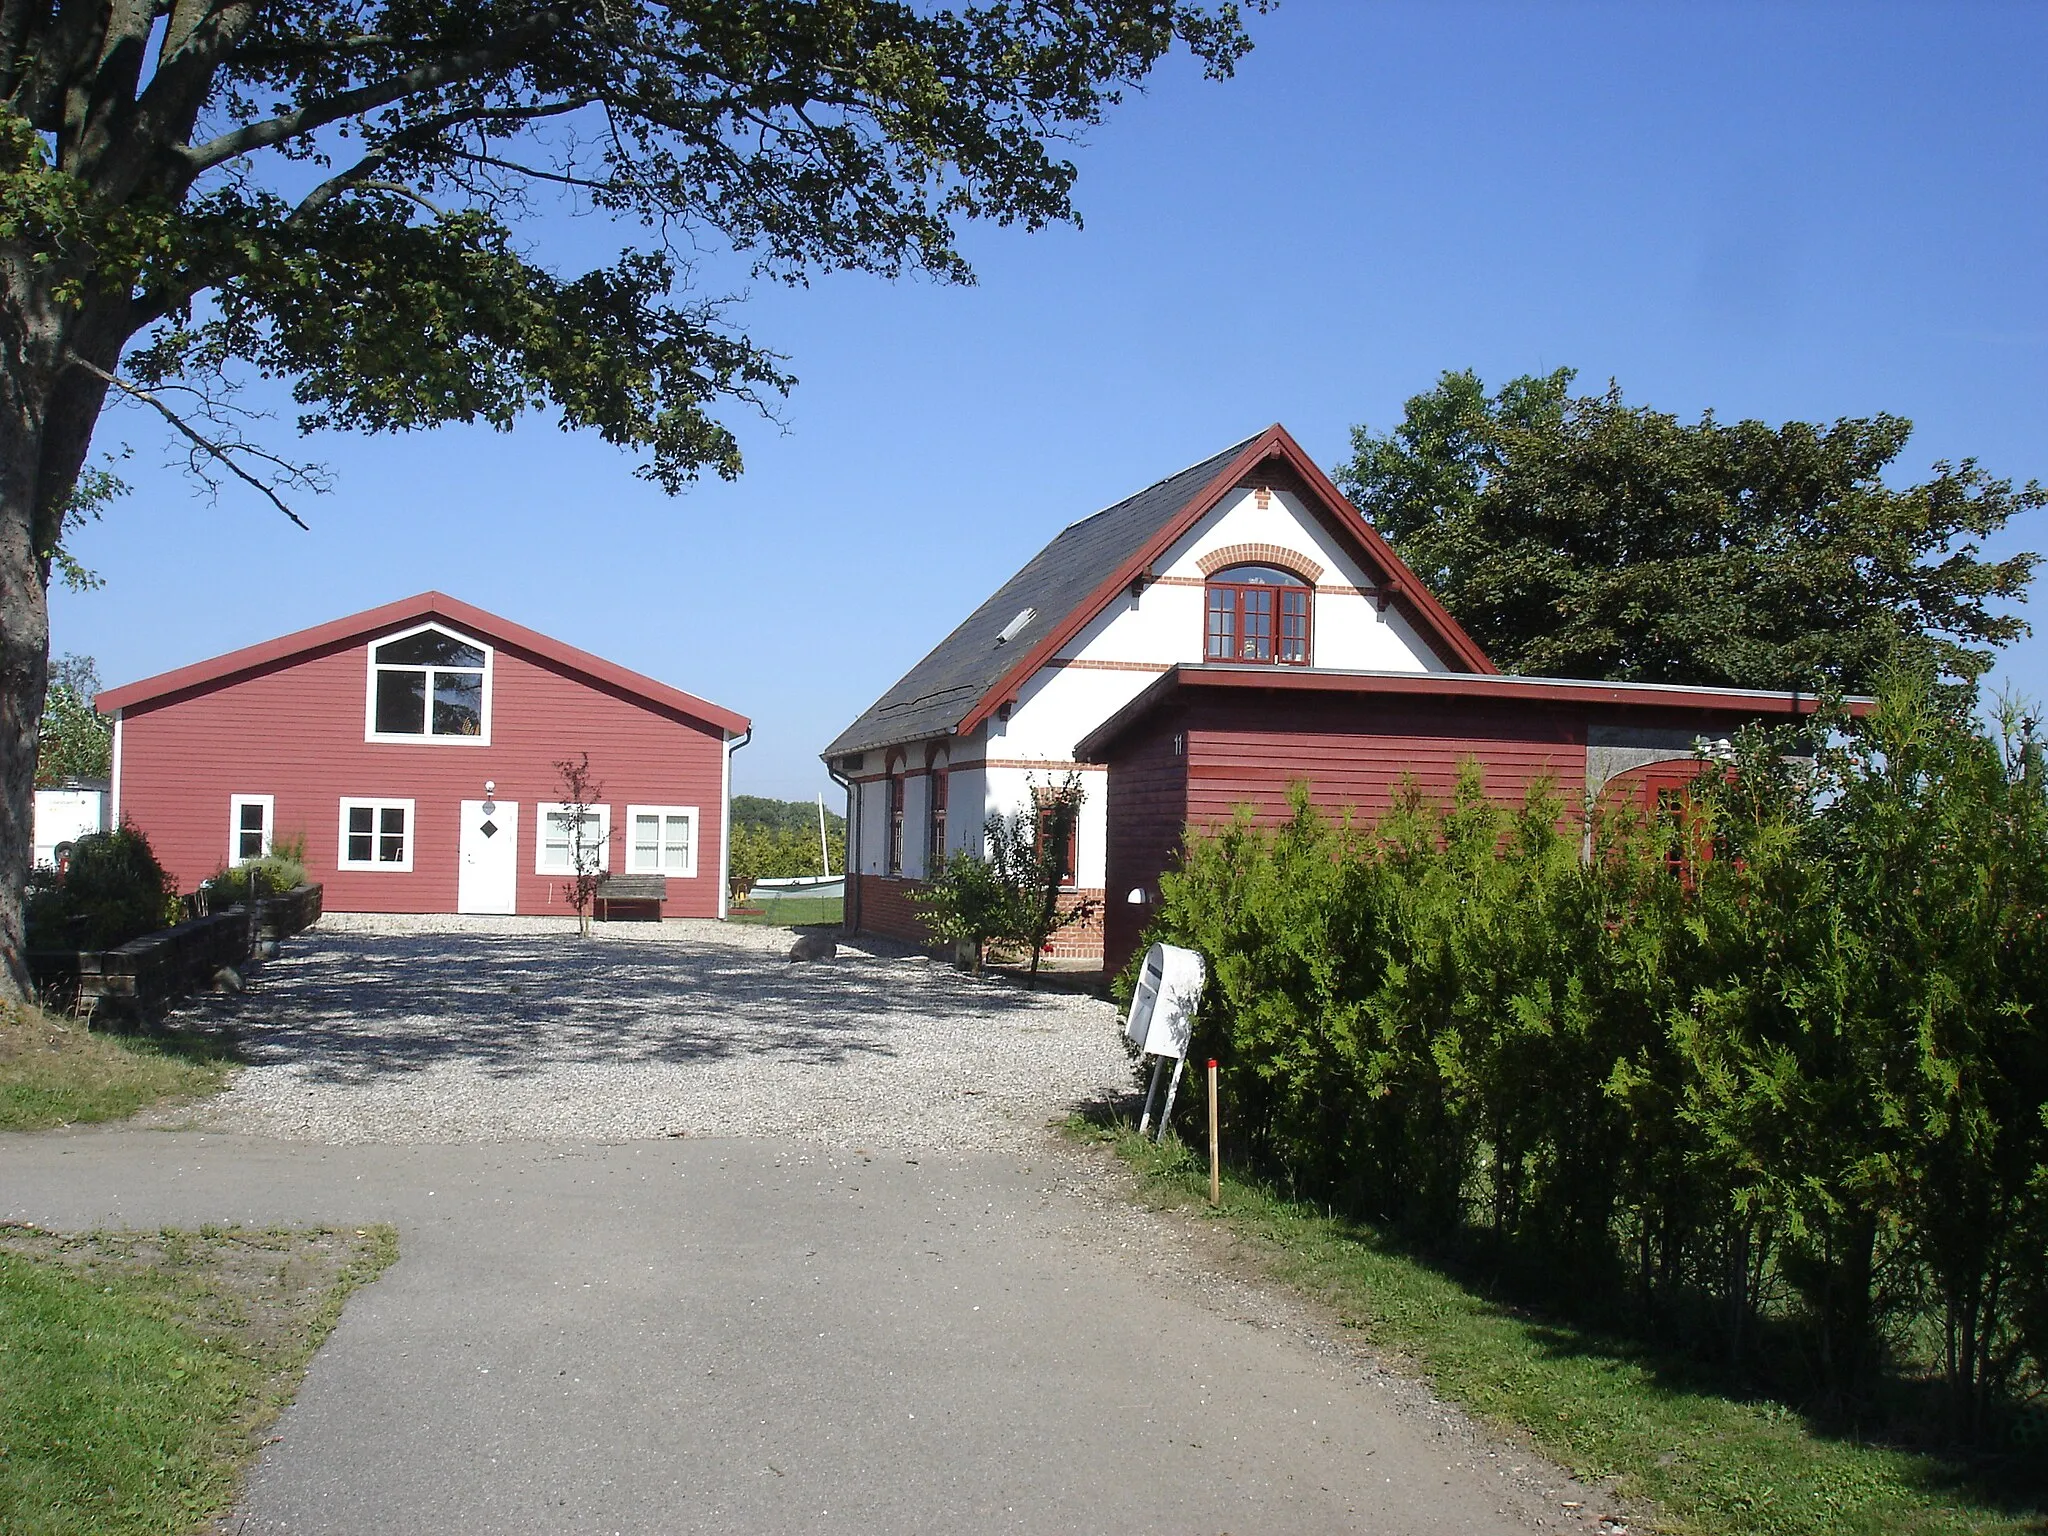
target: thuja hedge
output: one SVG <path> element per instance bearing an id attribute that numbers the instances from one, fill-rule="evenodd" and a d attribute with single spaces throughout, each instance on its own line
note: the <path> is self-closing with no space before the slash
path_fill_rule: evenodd
<path id="1" fill-rule="evenodd" d="M 1492 1245 L 1738 1365 L 1789 1333 L 1817 1396 L 1853 1408 L 1908 1355 L 1943 1375 L 1955 1433 L 1976 1438 L 2048 1380 L 2048 1033 L 2039 1010 L 2048 971 L 2048 795 L 2031 721 L 1985 731 L 1920 688 L 1892 686 L 1872 716 L 1799 741 L 1753 731 L 1662 816 L 1578 810 L 1548 784 L 1504 810 L 1469 763 L 1449 804 L 1432 804 L 1408 784 L 1374 826 L 1323 816 L 1298 788 L 1290 821 L 1264 830 L 1245 819 L 1187 846 L 1182 871 L 1165 879 L 1156 936 L 1201 950 L 1212 968 L 1195 1051 L 1221 1060 L 1232 1151 L 1303 1197 L 1327 1200 L 1421 1236 Z"/>

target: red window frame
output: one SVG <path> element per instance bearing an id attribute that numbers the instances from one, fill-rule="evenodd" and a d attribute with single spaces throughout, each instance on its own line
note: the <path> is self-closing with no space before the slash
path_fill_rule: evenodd
<path id="1" fill-rule="evenodd" d="M 1205 586 L 1203 650 L 1205 661 L 1307 666 L 1312 664 L 1313 589 L 1303 578 L 1276 567 L 1229 567 L 1210 579 Z M 1285 580 L 1231 580 L 1233 574 L 1255 569 Z"/>
<path id="2" fill-rule="evenodd" d="M 1064 847 L 1061 851 L 1061 866 L 1060 885 L 1064 888 L 1077 888 L 1077 854 L 1079 811 L 1077 806 L 1068 822 Z M 1034 849 L 1043 850 L 1054 808 L 1042 794 L 1037 797 L 1035 809 L 1035 826 Z"/>
<path id="3" fill-rule="evenodd" d="M 887 874 L 891 877 L 900 877 L 902 872 L 905 792 L 905 779 L 900 766 L 890 772 L 889 781 L 887 860 Z"/>
<path id="4" fill-rule="evenodd" d="M 949 784 L 949 771 L 946 765 L 940 764 L 930 768 L 928 781 L 926 877 L 936 875 L 944 865 L 945 856 Z"/>

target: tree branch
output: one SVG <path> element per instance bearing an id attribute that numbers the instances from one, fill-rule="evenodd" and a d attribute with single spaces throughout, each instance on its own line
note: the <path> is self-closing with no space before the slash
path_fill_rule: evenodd
<path id="1" fill-rule="evenodd" d="M 552 8 L 538 12 L 483 44 L 462 49 L 408 71 L 222 134 L 202 145 L 186 147 L 178 151 L 193 175 L 259 148 L 272 147 L 326 125 L 480 73 L 517 57 L 529 42 L 572 22 L 576 13 L 567 8 Z"/>
<path id="2" fill-rule="evenodd" d="M 416 149 L 424 151 L 434 137 L 452 127 L 483 121 L 522 123 L 578 111 L 592 104 L 596 98 L 585 97 L 527 107 L 478 108 L 442 114 L 401 129 L 385 142 L 364 154 L 356 163 L 316 186 L 296 207 L 287 222 L 298 227 L 340 193 L 352 187 L 370 185 L 369 177 L 397 154 Z M 448 146 L 450 154 L 461 153 Z M 394 190 L 404 190 L 387 183 Z"/>
<path id="3" fill-rule="evenodd" d="M 74 354 L 67 357 L 68 362 L 157 411 L 168 423 L 192 444 L 195 451 L 209 457 L 264 496 L 290 521 L 303 530 L 310 531 L 310 526 L 284 502 L 272 487 L 237 463 L 232 455 L 242 453 L 266 460 L 293 475 L 304 477 L 305 470 L 264 451 L 245 444 L 222 444 L 204 436 L 164 402 L 159 393 L 141 387 Z"/>

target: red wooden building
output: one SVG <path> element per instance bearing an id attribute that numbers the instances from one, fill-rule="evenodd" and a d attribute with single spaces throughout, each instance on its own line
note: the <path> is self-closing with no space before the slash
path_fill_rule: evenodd
<path id="1" fill-rule="evenodd" d="M 1078 744 L 1077 759 L 1107 765 L 1107 898 L 1104 915 L 1104 961 L 1112 972 L 1127 962 L 1156 906 L 1160 874 L 1176 865 L 1184 837 L 1226 825 L 1242 806 L 1267 825 L 1288 816 L 1290 786 L 1305 782 L 1315 805 L 1372 820 L 1386 810 L 1398 781 L 1409 776 L 1434 800 L 1447 801 L 1465 759 L 1482 764 L 1490 796 L 1517 803 L 1531 783 L 1547 775 L 1566 796 L 1639 798 L 1651 805 L 1658 790 L 1689 781 L 1700 768 L 1696 743 L 1721 741 L 1748 721 L 1784 721 L 1812 714 L 1816 700 L 1801 693 L 1442 672 L 1375 673 L 1225 664 L 1177 665 Z"/>
<path id="2" fill-rule="evenodd" d="M 732 753 L 750 734 L 747 718 L 442 594 L 431 592 L 100 693 L 97 708 L 114 718 L 112 816 L 143 830 L 182 891 L 283 839 L 303 838 L 309 877 L 323 883 L 328 911 L 567 914 L 574 824 L 556 763 L 587 754 L 595 786 L 583 831 L 610 871 L 662 877 L 664 916 L 724 915 Z"/>

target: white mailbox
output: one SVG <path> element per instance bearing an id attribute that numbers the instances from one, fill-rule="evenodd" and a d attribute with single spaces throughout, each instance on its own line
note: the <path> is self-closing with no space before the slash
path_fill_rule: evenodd
<path id="1" fill-rule="evenodd" d="M 1199 953 L 1172 945 L 1156 944 L 1148 951 L 1134 995 L 1126 1025 L 1126 1036 L 1143 1054 L 1181 1060 L 1185 1057 L 1194 1015 L 1199 1005 L 1206 977 L 1204 960 Z"/>

